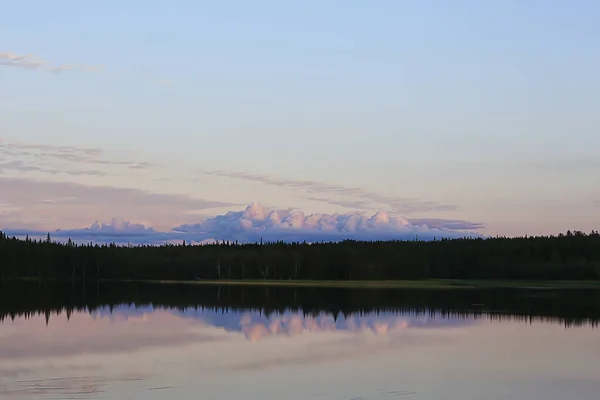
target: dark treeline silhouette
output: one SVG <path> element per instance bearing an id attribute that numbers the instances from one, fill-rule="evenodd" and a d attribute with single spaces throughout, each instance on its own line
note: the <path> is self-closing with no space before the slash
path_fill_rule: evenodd
<path id="1" fill-rule="evenodd" d="M 538 321 L 563 324 L 568 327 L 586 325 L 597 327 L 600 320 L 600 290 L 547 290 L 541 291 L 517 289 L 431 290 L 417 289 L 360 289 L 213 285 L 200 288 L 192 285 L 172 285 L 126 282 L 117 283 L 65 282 L 33 282 L 4 281 L 0 286 L 0 323 L 6 319 L 24 318 L 45 314 L 47 323 L 54 314 L 66 313 L 68 317 L 74 312 L 92 312 L 100 308 L 113 308 L 123 305 L 140 307 L 151 305 L 156 308 L 174 309 L 180 311 L 201 309 L 224 312 L 235 311 L 256 311 L 266 316 L 287 311 L 300 311 L 307 315 L 331 314 L 335 317 L 385 312 L 402 312 L 446 318 L 488 318 L 494 320 L 516 320 L 528 323 Z"/>
<path id="2" fill-rule="evenodd" d="M 569 231 L 566 235 L 530 237 L 476 239 L 472 238 L 430 241 L 348 241 L 312 244 L 280 242 L 245 244 L 227 242 L 198 246 L 165 244 L 161 246 L 128 246 L 83 244 L 52 242 L 50 235 L 44 240 L 10 238 L 0 232 L 0 278 L 30 277 L 68 279 L 115 279 L 186 280 L 202 279 L 329 280 L 378 280 L 401 279 L 526 279 L 549 280 L 600 280 L 600 235 L 596 230 L 590 234 Z"/>

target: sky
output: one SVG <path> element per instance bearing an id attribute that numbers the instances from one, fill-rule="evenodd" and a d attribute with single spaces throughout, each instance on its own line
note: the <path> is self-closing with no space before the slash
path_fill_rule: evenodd
<path id="1" fill-rule="evenodd" d="M 87 2 L 71 0 L 6 0 L 0 14 L 0 229 L 16 233 L 78 232 L 83 239 L 129 235 L 140 242 L 169 238 L 197 240 L 278 237 L 285 228 L 289 237 L 338 238 L 492 235 L 556 234 L 570 229 L 589 232 L 600 227 L 600 75 L 600 4 L 595 1 L 402 1 L 236 1 L 146 0 Z M 346 221 L 356 213 L 364 213 L 360 223 Z"/>

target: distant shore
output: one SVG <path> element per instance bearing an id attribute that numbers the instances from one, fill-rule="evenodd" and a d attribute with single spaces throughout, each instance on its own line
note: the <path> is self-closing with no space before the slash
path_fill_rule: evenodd
<path id="1" fill-rule="evenodd" d="M 413 280 L 360 281 L 328 280 L 165 280 L 121 279 L 117 280 L 103 279 L 85 279 L 77 278 L 73 280 L 61 279 L 40 279 L 36 277 L 24 277 L 3 279 L 6 282 L 14 281 L 47 282 L 61 282 L 100 283 L 106 284 L 115 283 L 140 283 L 174 285 L 223 286 L 259 286 L 333 288 L 380 289 L 472 289 L 494 288 L 531 289 L 600 289 L 600 281 L 571 281 L 513 280 L 463 280 L 441 279 Z"/>

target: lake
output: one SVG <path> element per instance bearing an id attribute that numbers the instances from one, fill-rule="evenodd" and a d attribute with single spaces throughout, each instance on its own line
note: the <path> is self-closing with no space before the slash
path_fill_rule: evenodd
<path id="1" fill-rule="evenodd" d="M 301 399 L 338 400 L 389 399 L 472 400 L 526 399 L 531 400 L 598 400 L 600 392 L 600 290 L 454 289 L 356 289 L 128 284 L 32 283 L 0 282 L 0 399 Z"/>

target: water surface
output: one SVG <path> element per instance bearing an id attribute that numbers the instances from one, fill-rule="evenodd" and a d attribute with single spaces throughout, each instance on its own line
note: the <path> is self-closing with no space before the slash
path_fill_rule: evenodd
<path id="1" fill-rule="evenodd" d="M 236 287 L 206 287 L 161 285 L 64 285 L 3 283 L 0 289 L 0 398 L 5 399 L 313 399 L 530 399 L 534 400 L 597 399 L 600 392 L 600 332 L 597 328 L 600 313 L 599 291 L 450 290 L 380 290 Z"/>

